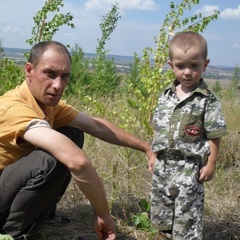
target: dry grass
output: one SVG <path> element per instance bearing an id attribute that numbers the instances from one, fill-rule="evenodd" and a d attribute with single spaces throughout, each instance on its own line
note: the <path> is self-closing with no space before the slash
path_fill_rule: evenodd
<path id="1" fill-rule="evenodd" d="M 151 177 L 147 169 L 147 162 L 144 154 L 133 150 L 120 147 L 113 146 L 91 137 L 87 135 L 84 150 L 92 162 L 104 183 L 107 195 L 118 230 L 118 240 L 151 240 L 150 234 L 138 230 L 132 225 L 131 220 L 132 216 L 138 212 L 138 204 L 140 199 L 149 199 L 151 188 Z M 205 240 L 240 240 L 240 127 L 239 123 L 240 115 L 240 98 L 232 100 L 223 100 L 222 104 L 228 127 L 229 135 L 223 138 L 217 167 L 214 178 L 212 181 L 205 184 L 206 193 L 205 214 Z M 44 226 L 43 231 L 45 235 L 40 239 L 59 240 L 77 240 L 80 236 L 87 240 L 94 240 L 96 237 L 92 230 L 92 223 L 91 221 L 93 214 L 88 202 L 72 181 L 65 195 L 59 205 L 59 210 L 71 218 L 71 223 L 64 226 Z M 224 88 L 228 88 L 228 83 L 225 83 Z"/>

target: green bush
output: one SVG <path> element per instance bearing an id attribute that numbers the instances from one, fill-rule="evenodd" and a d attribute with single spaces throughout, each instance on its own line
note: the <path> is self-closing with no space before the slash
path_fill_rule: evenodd
<path id="1" fill-rule="evenodd" d="M 69 96 L 73 94 L 73 95 L 78 96 L 79 94 L 87 92 L 91 84 L 91 76 L 89 68 L 89 60 L 85 58 L 84 59 L 84 54 L 81 48 L 77 44 L 74 49 L 71 50 L 72 60 L 71 74 L 67 88 L 65 89 L 64 96 L 67 97 L 71 97 Z"/>
<path id="2" fill-rule="evenodd" d="M 22 83 L 25 78 L 25 74 L 23 70 L 18 66 L 17 66 L 13 60 L 5 59 L 1 59 L 0 62 L 0 83 L 1 81 L 0 90 L 0 95 L 4 94 L 5 92 L 14 88 L 18 85 Z"/>

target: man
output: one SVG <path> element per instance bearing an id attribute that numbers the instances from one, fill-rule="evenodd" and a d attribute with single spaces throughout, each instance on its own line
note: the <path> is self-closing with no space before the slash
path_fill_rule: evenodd
<path id="1" fill-rule="evenodd" d="M 94 220 L 94 229 L 99 239 L 116 240 L 116 232 L 115 225 L 111 217 L 103 186 L 94 168 L 81 149 L 83 142 L 83 132 L 90 134 L 104 141 L 121 146 L 128 147 L 145 152 L 149 160 L 156 157 L 149 144 L 127 133 L 104 119 L 90 117 L 61 101 L 61 97 L 70 77 L 71 57 L 65 46 L 55 41 L 37 43 L 31 50 L 28 62 L 25 67 L 26 78 L 22 85 L 0 97 L 0 124 L 1 128 L 0 139 L 0 233 L 10 235 L 15 239 L 31 239 L 36 231 L 48 216 L 65 190 L 72 175 L 81 190 L 89 200 L 93 207 L 95 215 Z"/>

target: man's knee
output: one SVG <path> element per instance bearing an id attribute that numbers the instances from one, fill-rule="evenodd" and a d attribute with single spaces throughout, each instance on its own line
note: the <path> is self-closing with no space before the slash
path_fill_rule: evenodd
<path id="1" fill-rule="evenodd" d="M 38 163 L 38 169 L 35 170 L 38 171 L 37 176 L 38 174 L 40 175 L 51 176 L 51 178 L 57 177 L 64 176 L 68 173 L 68 170 L 66 166 L 64 165 L 50 154 L 47 152 L 40 150 L 36 150 L 38 151 L 37 155 L 39 156 L 37 157 Z"/>
<path id="2" fill-rule="evenodd" d="M 2 181 L 2 189 L 5 185 L 3 184 L 9 182 L 9 181 L 14 182 L 13 187 L 17 184 L 17 185 L 21 185 L 24 186 L 31 179 L 40 179 L 41 176 L 43 176 L 51 174 L 58 174 L 56 173 L 62 174 L 67 171 L 67 169 L 62 163 L 55 159 L 52 155 L 45 151 L 40 149 L 36 149 L 28 155 L 22 158 L 6 167 L 2 173 L 1 177 Z"/>
<path id="3" fill-rule="evenodd" d="M 20 216 L 25 210 L 27 214 L 31 215 L 33 211 L 41 210 L 41 215 L 46 212 L 46 218 L 51 207 L 55 202 L 61 192 L 63 185 L 67 186 L 66 182 L 69 183 L 71 177 L 68 177 L 69 173 L 68 169 L 63 164 L 57 160 L 50 154 L 40 149 L 36 149 L 27 156 L 22 158 L 5 168 L 1 176 L 0 213 L 0 232 L 3 227 L 8 225 L 6 220 L 9 215 L 11 208 L 15 209 L 14 212 L 20 212 Z M 33 201 L 42 208 L 32 210 L 31 205 Z M 12 185 L 8 185 L 10 181 Z M 33 220 L 29 219 L 30 223 Z M 14 215 L 10 216 L 14 218 Z M 39 212 L 36 215 L 40 214 Z"/>

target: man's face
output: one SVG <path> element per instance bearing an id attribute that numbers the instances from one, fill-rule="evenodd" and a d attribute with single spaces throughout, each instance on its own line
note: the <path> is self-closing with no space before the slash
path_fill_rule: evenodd
<path id="1" fill-rule="evenodd" d="M 57 105 L 61 98 L 70 76 L 70 71 L 71 65 L 70 60 L 68 56 L 58 52 L 53 49 L 48 49 L 43 55 L 39 61 L 38 65 L 34 67 L 31 63 L 27 63 L 26 65 L 27 83 L 31 92 L 37 101 L 40 107 L 49 106 L 53 106 Z"/>

